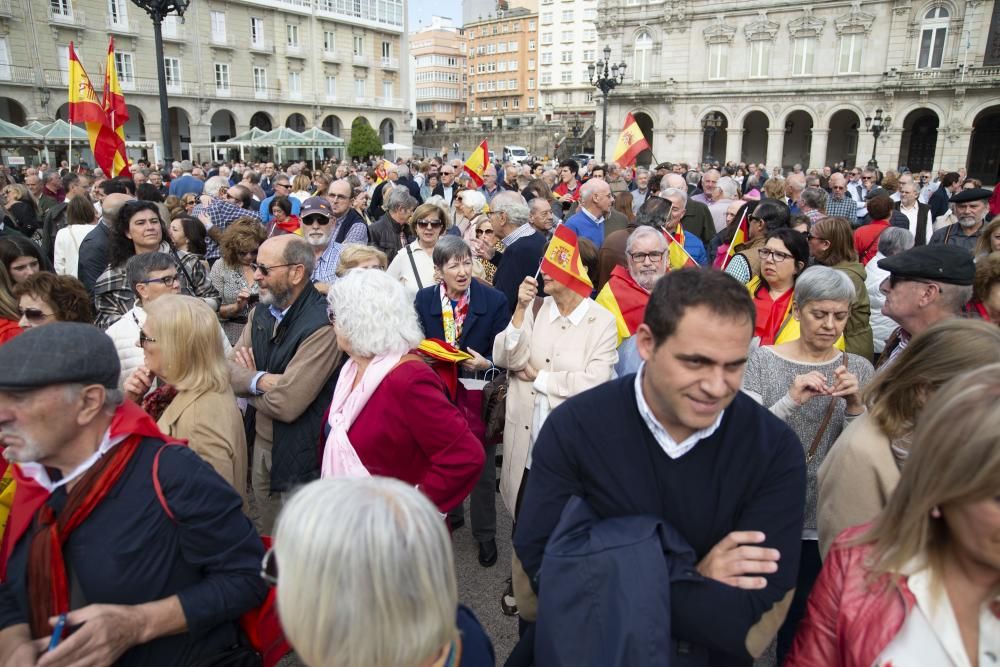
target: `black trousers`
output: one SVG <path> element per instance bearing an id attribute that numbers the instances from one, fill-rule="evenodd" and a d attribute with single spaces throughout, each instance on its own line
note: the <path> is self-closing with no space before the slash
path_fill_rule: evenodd
<path id="1" fill-rule="evenodd" d="M 777 635 L 776 655 L 778 667 L 784 663 L 785 659 L 791 651 L 798 625 L 805 615 L 808 597 L 822 567 L 822 563 L 817 540 L 803 540 L 800 557 L 799 571 L 794 596 L 787 616 Z"/>

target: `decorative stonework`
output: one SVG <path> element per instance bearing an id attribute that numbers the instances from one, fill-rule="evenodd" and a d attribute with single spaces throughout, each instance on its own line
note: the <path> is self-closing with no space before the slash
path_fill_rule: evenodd
<path id="1" fill-rule="evenodd" d="M 707 44 L 714 44 L 721 43 L 730 44 L 733 42 L 737 29 L 734 27 L 725 23 L 723 15 L 718 15 L 715 21 L 703 30 L 704 37 Z"/>
<path id="2" fill-rule="evenodd" d="M 773 41 L 778 32 L 780 25 L 776 22 L 768 20 L 766 11 L 760 10 L 758 14 L 757 18 L 744 26 L 744 33 L 747 41 L 766 40 Z"/>
<path id="3" fill-rule="evenodd" d="M 870 33 L 873 24 L 876 16 L 861 9 L 861 0 L 853 0 L 850 12 L 840 16 L 834 20 L 835 29 L 838 36 L 849 34 L 862 33 L 866 34 Z"/>
<path id="4" fill-rule="evenodd" d="M 793 38 L 808 37 L 817 37 L 821 35 L 826 20 L 814 16 L 811 5 L 804 7 L 802 16 L 789 22 L 788 27 L 788 31 Z"/>
<path id="5" fill-rule="evenodd" d="M 686 2 L 670 2 L 664 4 L 664 11 L 663 15 L 664 25 L 663 29 L 667 33 L 677 31 L 682 33 L 686 31 L 690 24 L 690 20 L 687 15 L 687 11 Z"/>

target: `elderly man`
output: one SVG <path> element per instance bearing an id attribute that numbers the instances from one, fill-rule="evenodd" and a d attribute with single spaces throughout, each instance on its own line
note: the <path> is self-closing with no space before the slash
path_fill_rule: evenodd
<path id="1" fill-rule="evenodd" d="M 441 166 L 439 173 L 440 177 L 439 182 L 432 191 L 432 195 L 441 196 L 451 208 L 457 189 L 454 182 L 455 181 L 456 169 L 447 163 Z"/>
<path id="2" fill-rule="evenodd" d="M 880 268 L 878 264 L 882 259 L 895 256 L 915 246 L 913 236 L 908 230 L 897 227 L 889 227 L 882 232 L 878 239 L 878 252 L 865 266 L 866 277 L 865 282 L 870 304 L 870 323 L 873 335 L 874 349 L 877 356 L 885 349 L 885 343 L 897 326 L 894 321 L 881 312 L 886 298 L 879 287 L 890 275 L 889 271 Z"/>
<path id="3" fill-rule="evenodd" d="M 203 192 L 204 183 L 200 179 L 193 175 L 194 166 L 190 160 L 183 160 L 180 165 L 181 176 L 172 180 L 168 188 L 169 195 L 173 195 L 179 198 L 188 193 L 199 195 Z"/>
<path id="4" fill-rule="evenodd" d="M 698 237 L 684 229 L 682 221 L 686 213 L 686 208 L 689 203 L 686 191 L 676 188 L 669 188 L 660 192 L 659 196 L 669 201 L 672 206 L 670 214 L 667 218 L 665 228 L 676 240 L 682 244 L 686 256 L 682 259 L 680 255 L 671 255 L 671 269 L 681 269 L 688 257 L 699 265 L 704 266 L 708 265 L 708 256 L 703 243 Z"/>
<path id="5" fill-rule="evenodd" d="M 166 442 L 153 420 L 135 404 L 124 402 L 118 389 L 119 361 L 112 342 L 99 329 L 79 323 L 56 323 L 27 331 L 0 348 L 0 440 L 6 460 L 16 464 L 17 494 L 4 538 L 12 547 L 0 596 L 0 663 L 6 665 L 67 664 L 162 666 L 201 664 L 215 659 L 243 641 L 237 618 L 260 604 L 267 590 L 258 573 L 264 550 L 255 528 L 242 512 L 242 499 L 209 465 L 187 447 Z M 66 614 L 61 643 L 47 652 L 56 617 Z"/>
<path id="6" fill-rule="evenodd" d="M 962 316 L 962 310 L 971 297 L 975 273 L 975 265 L 971 253 L 956 245 L 928 245 L 918 246 L 894 256 L 879 260 L 878 267 L 890 273 L 879 288 L 885 296 L 882 313 L 900 325 L 887 339 L 877 370 L 889 365 L 905 348 L 911 339 L 939 321 Z"/>
<path id="7" fill-rule="evenodd" d="M 252 200 L 248 189 L 242 185 L 229 186 L 226 177 L 214 176 L 206 181 L 204 193 L 199 197 L 200 205 L 195 209 L 199 219 L 206 228 L 206 258 L 210 265 L 219 259 L 221 255 L 220 243 L 224 232 L 233 222 L 247 217 L 259 220 L 259 216 L 255 206 L 251 204 L 251 208 L 246 208 L 247 202 Z"/>
<path id="8" fill-rule="evenodd" d="M 650 173 L 648 169 L 641 167 L 636 170 L 635 185 L 637 186 L 631 192 L 633 200 L 632 204 L 633 208 L 633 213 L 637 213 L 649 195 L 649 185 Z"/>
<path id="9" fill-rule="evenodd" d="M 332 181 L 327 190 L 327 198 L 330 206 L 331 220 L 334 225 L 332 232 L 334 242 L 340 244 L 346 244 L 350 243 L 365 244 L 369 243 L 369 235 L 368 226 L 363 217 L 353 208 L 352 203 L 354 192 L 350 182 L 345 179 Z"/>
<path id="10" fill-rule="evenodd" d="M 918 189 L 911 176 L 906 182 L 901 178 L 898 194 L 899 198 L 894 207 L 892 222 L 893 226 L 904 227 L 901 223 L 905 221 L 905 226 L 910 232 L 914 240 L 914 245 L 924 245 L 928 243 L 933 232 L 933 221 L 930 215 L 930 207 L 918 201 Z"/>
<path id="11" fill-rule="evenodd" d="M 551 237 L 552 230 L 554 222 L 554 216 L 550 202 L 541 197 L 535 197 L 529 203 L 529 223 L 535 230 L 544 235 L 547 239 Z"/>
<path id="12" fill-rule="evenodd" d="M 504 247 L 504 252 L 498 252 L 494 246 L 481 239 L 476 239 L 480 257 L 489 261 L 497 268 L 492 286 L 504 293 L 512 314 L 516 306 L 518 290 L 525 277 L 536 275 L 547 242 L 546 238 L 529 223 L 529 207 L 520 193 L 504 192 L 496 196 L 488 215 L 496 235 Z"/>
<path id="13" fill-rule="evenodd" d="M 616 265 L 608 281 L 599 292 L 595 301 L 611 312 L 616 318 L 619 347 L 635 333 L 642 321 L 644 311 L 655 282 L 669 270 L 669 259 L 667 253 L 667 238 L 657 229 L 648 225 L 637 226 L 629 235 L 626 244 L 626 267 Z M 628 372 L 635 372 L 636 368 L 631 368 Z"/>
<path id="14" fill-rule="evenodd" d="M 301 207 L 301 202 L 298 198 L 290 196 L 291 192 L 291 183 L 289 177 L 284 174 L 280 174 L 274 178 L 273 185 L 273 194 L 262 201 L 259 206 L 259 216 L 264 224 L 266 224 L 271 221 L 271 206 L 276 197 L 284 197 L 288 199 L 291 205 L 291 214 L 298 217 Z"/>
<path id="15" fill-rule="evenodd" d="M 724 176 L 717 180 L 712 196 L 712 201 L 708 206 L 716 232 L 721 232 L 727 225 L 726 214 L 731 204 L 739 199 L 738 185 L 735 179 L 729 176 Z"/>
<path id="16" fill-rule="evenodd" d="M 604 223 L 613 202 L 610 187 L 607 182 L 599 178 L 592 178 L 581 186 L 579 200 L 580 206 L 577 212 L 566 220 L 564 224 L 580 237 L 586 238 L 593 242 L 597 248 L 601 247 L 605 237 Z"/>
<path id="17" fill-rule="evenodd" d="M 650 197 L 645 203 L 633 221 L 629 223 L 625 229 L 609 233 L 598 252 L 598 283 L 594 286 L 599 292 L 607 283 L 616 267 L 628 268 L 626 251 L 628 240 L 637 227 L 646 226 L 661 230 L 665 225 L 670 212 L 671 204 L 668 200 L 658 197 Z"/>
<path id="18" fill-rule="evenodd" d="M 275 518 L 286 496 L 298 486 L 319 477 L 320 467 L 317 446 L 323 431 L 323 418 L 331 400 L 341 355 L 333 328 L 328 321 L 326 301 L 309 280 L 314 268 L 314 250 L 298 235 L 285 235 L 269 239 L 260 246 L 253 276 L 259 288 L 260 303 L 250 314 L 249 321 L 236 345 L 231 363 L 231 383 L 235 394 L 249 398 L 247 421 L 255 424 L 255 433 L 251 480 L 259 513 L 259 527 L 264 534 L 271 534 Z"/>
<path id="19" fill-rule="evenodd" d="M 710 210 L 705 203 L 698 201 L 693 201 L 689 198 L 686 206 L 684 218 L 682 221 L 685 231 L 693 234 L 702 240 L 703 244 L 709 244 L 716 233 L 714 221 Z M 668 174 L 662 178 L 659 192 L 661 197 L 664 190 L 672 188 L 688 192 L 688 185 L 683 176 L 676 174 Z"/>
<path id="20" fill-rule="evenodd" d="M 785 180 L 785 193 L 786 199 L 785 203 L 789 206 L 790 214 L 795 215 L 801 213 L 798 203 L 801 194 L 806 187 L 806 178 L 804 174 L 800 173 L 791 173 Z"/>
<path id="21" fill-rule="evenodd" d="M 336 271 L 343 245 L 334 240 L 334 231 L 332 205 L 329 198 L 315 196 L 307 199 L 303 203 L 301 211 L 301 223 L 303 237 L 313 250 L 315 264 L 311 277 L 312 285 L 322 294 L 327 294 L 330 286 L 337 278 Z M 343 183 L 346 181 L 335 181 L 334 183 Z"/>
<path id="22" fill-rule="evenodd" d="M 842 217 L 847 219 L 853 226 L 856 220 L 858 207 L 856 202 L 849 194 L 847 190 L 847 179 L 843 173 L 838 172 L 831 175 L 829 182 L 831 194 L 826 203 L 826 215 L 832 217 Z"/>
<path id="23" fill-rule="evenodd" d="M 950 200 L 954 207 L 957 222 L 934 232 L 929 242 L 932 245 L 955 245 L 973 253 L 983 228 L 988 210 L 988 201 L 992 193 L 984 188 L 969 188 L 952 195 Z"/>
<path id="24" fill-rule="evenodd" d="M 818 187 L 806 187 L 800 194 L 798 200 L 798 207 L 802 214 L 806 215 L 810 221 L 810 225 L 827 216 L 826 208 L 828 203 L 829 197 L 826 191 Z"/>
<path id="25" fill-rule="evenodd" d="M 44 215 L 51 208 L 57 204 L 57 201 L 47 194 L 41 179 L 37 174 L 28 174 L 24 179 L 24 184 L 32 195 L 38 202 L 40 210 Z"/>
<path id="26" fill-rule="evenodd" d="M 721 175 L 719 171 L 715 169 L 709 169 L 703 175 L 701 179 L 701 192 L 693 195 L 690 199 L 708 205 L 715 201 L 714 196 L 716 185 L 719 180 Z"/>
<path id="27" fill-rule="evenodd" d="M 406 245 L 414 241 L 415 237 L 408 223 L 410 217 L 417 206 L 417 201 L 409 193 L 407 189 L 393 187 L 386 197 L 385 202 L 386 213 L 369 228 L 370 244 L 385 253 L 390 264 L 398 252 Z"/>
<path id="28" fill-rule="evenodd" d="M 485 168 L 483 174 L 483 184 L 478 190 L 486 197 L 487 203 L 491 202 L 493 197 L 505 189 L 497 180 L 497 171 L 491 162 Z"/>

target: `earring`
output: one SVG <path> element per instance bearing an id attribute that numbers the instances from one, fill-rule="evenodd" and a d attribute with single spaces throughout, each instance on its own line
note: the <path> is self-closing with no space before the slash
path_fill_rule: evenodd
<path id="1" fill-rule="evenodd" d="M 942 515 L 940 510 L 938 506 L 936 505 L 931 509 L 930 514 L 932 518 L 937 519 L 941 518 Z"/>

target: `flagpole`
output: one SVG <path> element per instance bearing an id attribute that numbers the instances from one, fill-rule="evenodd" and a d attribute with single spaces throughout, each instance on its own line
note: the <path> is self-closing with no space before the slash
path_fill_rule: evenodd
<path id="1" fill-rule="evenodd" d="M 700 266 L 698 262 L 687 252 L 682 243 L 679 242 L 676 237 L 667 230 L 665 226 L 661 228 L 661 230 L 671 243 L 677 244 L 691 262 L 696 266 Z M 669 245 L 668 247 L 668 254 L 669 252 Z"/>
<path id="2" fill-rule="evenodd" d="M 534 278 L 537 282 L 541 269 L 542 263 L 543 263 L 545 254 L 543 252 L 543 255 L 539 262 L 539 264 L 535 274 L 534 273 Z M 559 226 L 563 224 L 561 220 L 557 220 L 556 225 L 552 228 L 552 233 L 554 237 L 555 232 L 559 227 Z"/>
<path id="3" fill-rule="evenodd" d="M 736 227 L 734 231 L 733 237 L 730 241 L 730 250 L 733 250 L 732 244 L 735 239 L 735 236 L 739 229 L 747 219 L 748 211 L 748 207 L 744 204 L 743 211 L 743 215 Z M 720 270 L 724 271 L 735 254 L 734 252 L 727 251 L 726 257 L 720 269 Z"/>

